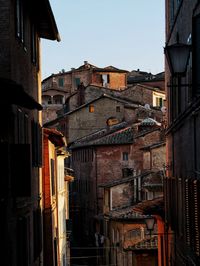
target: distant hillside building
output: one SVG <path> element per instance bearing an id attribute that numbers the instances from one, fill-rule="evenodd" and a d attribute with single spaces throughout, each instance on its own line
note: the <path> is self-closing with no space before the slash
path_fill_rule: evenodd
<path id="1" fill-rule="evenodd" d="M 81 84 L 85 87 L 89 85 L 94 85 L 111 89 L 112 90 L 123 90 L 127 85 L 127 72 L 129 71 L 119 69 L 112 66 L 109 66 L 104 68 L 100 68 L 88 63 L 87 61 L 84 61 L 84 64 L 78 68 L 72 68 L 70 71 L 66 72 L 63 70 L 57 74 L 53 74 L 42 81 L 42 101 L 44 109 L 43 116 L 43 121 L 45 122 L 50 121 L 56 118 L 57 114 L 55 113 L 61 108 L 67 98 L 71 95 L 78 91 L 79 85 Z M 84 103 L 82 97 L 77 100 L 77 106 L 78 106 Z"/>

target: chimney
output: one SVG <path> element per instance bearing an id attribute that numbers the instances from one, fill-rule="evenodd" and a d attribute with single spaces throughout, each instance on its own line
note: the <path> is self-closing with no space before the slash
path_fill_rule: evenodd
<path id="1" fill-rule="evenodd" d="M 87 65 L 88 63 L 88 61 L 84 61 L 84 65 Z"/>

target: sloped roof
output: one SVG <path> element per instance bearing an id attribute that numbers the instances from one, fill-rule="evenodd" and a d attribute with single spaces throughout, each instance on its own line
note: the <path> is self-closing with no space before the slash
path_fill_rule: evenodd
<path id="1" fill-rule="evenodd" d="M 92 69 L 93 71 L 102 72 L 115 72 L 126 73 L 129 71 L 125 70 L 119 69 L 113 66 L 109 66 L 102 68 L 95 66 L 87 62 L 76 69 L 73 70 L 76 71 L 83 70 Z"/>
<path id="2" fill-rule="evenodd" d="M 154 143 L 150 145 L 145 146 L 139 149 L 144 150 L 149 150 L 163 146 L 167 145 L 166 144 L 166 142 L 165 141 L 161 141 L 161 142 Z"/>
<path id="3" fill-rule="evenodd" d="M 79 70 L 83 70 L 93 68 L 91 69 L 95 69 L 98 67 L 96 66 L 91 64 L 87 62 L 87 63 L 82 65 L 79 67 L 73 70 L 76 70 L 74 71 Z"/>
<path id="4" fill-rule="evenodd" d="M 86 107 L 95 102 L 101 100 L 99 99 L 105 98 L 122 103 L 122 104 L 129 105 L 133 107 L 137 107 L 138 105 L 133 103 L 133 102 L 126 100 L 122 99 L 119 97 L 109 96 L 111 95 L 106 94 L 102 94 L 102 95 L 82 105 L 77 108 L 62 115 L 53 120 L 46 123 L 43 125 L 46 127 L 56 124 L 58 121 L 62 119 L 66 116 L 76 112 Z"/>
<path id="5" fill-rule="evenodd" d="M 114 145 L 119 144 L 117 145 L 124 144 L 128 144 L 133 142 L 133 135 L 132 128 L 130 127 L 126 127 L 128 128 L 122 129 L 120 130 L 105 136 L 89 141 L 84 141 L 76 143 L 72 145 L 72 148 L 85 146 L 102 145 Z"/>
<path id="6" fill-rule="evenodd" d="M 161 123 L 160 123 L 152 118 L 148 117 L 144 119 L 143 119 L 141 123 L 140 122 L 140 126 L 152 126 L 156 125 L 157 126 L 161 126 Z"/>
<path id="7" fill-rule="evenodd" d="M 55 20 L 51 7 L 49 0 L 34 0 L 30 1 L 30 9 L 36 19 L 37 25 L 37 30 L 39 34 L 39 37 L 48 39 L 60 41 L 60 37 L 59 34 Z"/>
<path id="8" fill-rule="evenodd" d="M 147 216 L 138 213 L 133 210 L 133 206 L 127 206 L 129 207 L 118 208 L 107 213 L 105 215 L 107 218 L 115 220 L 118 219 L 128 220 L 139 219 L 143 219 Z"/>
<path id="9" fill-rule="evenodd" d="M 132 143 L 133 141 L 133 131 L 131 127 L 127 127 L 129 128 L 122 129 L 107 136 L 101 138 L 93 142 L 94 145 L 118 144 L 125 144 Z"/>
<path id="10" fill-rule="evenodd" d="M 162 195 L 161 197 L 160 197 L 150 200 L 143 201 L 139 203 L 133 207 L 133 210 L 141 214 L 146 215 L 161 215 L 159 216 L 164 217 L 164 199 Z"/>
<path id="11" fill-rule="evenodd" d="M 107 126 L 100 129 L 87 135 L 82 137 L 78 139 L 72 144 L 77 145 L 80 143 L 88 142 L 94 140 L 95 140 L 104 136 L 108 135 L 121 129 L 127 128 L 129 124 L 129 123 L 124 121 L 110 126 L 109 125 L 109 129 Z"/>
<path id="12" fill-rule="evenodd" d="M 64 135 L 59 131 L 55 129 L 43 128 L 44 135 L 46 135 L 51 142 L 57 147 L 62 147 L 66 145 L 66 141 Z"/>

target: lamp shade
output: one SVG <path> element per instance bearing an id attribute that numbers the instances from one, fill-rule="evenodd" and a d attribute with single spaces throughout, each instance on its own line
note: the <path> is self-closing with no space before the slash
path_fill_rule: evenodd
<path id="1" fill-rule="evenodd" d="M 145 220 L 146 225 L 147 229 L 147 230 L 152 231 L 154 229 L 155 219 L 154 217 L 150 216 L 148 217 L 146 217 Z"/>
<path id="2" fill-rule="evenodd" d="M 170 69 L 171 74 L 175 76 L 184 76 L 186 72 L 189 58 L 191 49 L 191 45 L 190 45 L 178 43 L 176 44 L 170 45 L 165 47 L 164 51 L 165 51 L 166 58 Z"/>

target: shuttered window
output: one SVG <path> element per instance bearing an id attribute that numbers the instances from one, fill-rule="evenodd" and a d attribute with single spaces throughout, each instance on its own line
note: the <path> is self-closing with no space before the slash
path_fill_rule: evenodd
<path id="1" fill-rule="evenodd" d="M 11 172 L 11 187 L 12 195 L 18 197 L 24 197 L 31 196 L 31 167 L 30 148 L 30 144 L 12 144 L 11 146 L 10 144 L 11 158 L 11 162 L 10 166 Z"/>
<path id="2" fill-rule="evenodd" d="M 32 121 L 32 162 L 33 166 L 37 167 L 41 167 L 42 165 L 42 129 L 40 125 L 36 122 Z"/>

